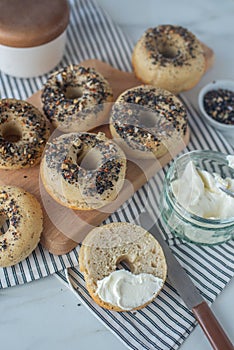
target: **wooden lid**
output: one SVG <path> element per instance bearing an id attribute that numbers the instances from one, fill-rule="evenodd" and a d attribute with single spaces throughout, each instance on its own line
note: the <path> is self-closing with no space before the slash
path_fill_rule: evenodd
<path id="1" fill-rule="evenodd" d="M 69 6 L 67 0 L 0 0 L 0 44 L 15 47 L 32 47 L 44 44 L 56 38 L 64 31 L 68 24 L 69 20 Z"/>

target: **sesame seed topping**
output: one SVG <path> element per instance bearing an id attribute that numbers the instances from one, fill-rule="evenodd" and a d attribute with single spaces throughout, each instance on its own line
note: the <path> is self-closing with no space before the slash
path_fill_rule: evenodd
<path id="1" fill-rule="evenodd" d="M 112 109 L 111 116 L 113 125 L 118 134 L 131 148 L 142 151 L 151 151 L 156 147 L 160 146 L 162 138 L 170 137 L 176 133 L 179 135 L 184 135 L 187 127 L 187 116 L 185 108 L 179 100 L 172 94 L 161 89 L 150 87 L 138 87 L 128 90 L 122 94 L 117 103 L 115 103 Z"/>
<path id="2" fill-rule="evenodd" d="M 0 101 L 0 166 L 5 167 L 11 167 L 17 165 L 22 167 L 28 165 L 34 165 L 35 161 L 40 157 L 49 134 L 45 119 L 41 113 L 33 106 L 27 102 L 14 99 L 4 99 Z M 16 141 L 9 139 L 4 134 L 5 131 L 9 129 L 9 133 L 13 129 L 19 129 L 20 137 Z"/>
<path id="3" fill-rule="evenodd" d="M 71 65 L 58 71 L 51 75 L 45 84 L 42 94 L 43 110 L 50 121 L 56 126 L 62 123 L 68 124 L 74 121 L 74 119 L 81 122 L 87 118 L 87 114 L 90 114 L 90 109 L 93 111 L 94 106 L 99 105 L 95 111 L 97 112 L 103 109 L 103 104 L 111 99 L 112 99 L 112 92 L 107 81 L 103 77 L 102 75 L 92 68 L 87 68 L 76 65 Z M 82 111 L 84 113 L 78 113 Z"/>
<path id="4" fill-rule="evenodd" d="M 216 90 L 209 91 L 205 94 L 204 99 L 204 106 L 206 113 L 212 117 L 212 118 L 221 123 L 234 125 L 234 92 L 229 90 L 223 89 L 220 89 Z"/>
<path id="5" fill-rule="evenodd" d="M 84 196 L 94 196 L 96 193 L 100 195 L 109 190 L 113 189 L 115 182 L 118 181 L 120 171 L 125 161 L 122 157 L 122 155 L 119 155 L 117 146 L 110 140 L 104 138 L 102 133 L 97 134 L 85 133 L 70 133 L 59 137 L 48 143 L 45 153 L 45 159 L 47 167 L 56 171 L 63 178 L 66 183 L 82 188 Z M 78 157 L 81 157 L 94 148 L 98 155 L 97 166 L 93 169 L 87 169 L 77 162 Z"/>
<path id="6" fill-rule="evenodd" d="M 145 46 L 150 55 L 152 65 L 153 64 L 158 64 L 164 67 L 173 64 L 174 67 L 179 67 L 183 65 L 190 65 L 190 60 L 196 57 L 198 51 L 200 53 L 199 43 L 194 35 L 186 29 L 180 26 L 166 25 L 161 25 L 154 28 L 150 28 L 146 31 L 145 36 Z"/>
<path id="7" fill-rule="evenodd" d="M 9 224 L 8 231 L 7 229 L 8 236 L 11 235 L 14 241 L 19 239 L 20 235 L 19 231 L 18 230 L 22 217 L 20 213 L 19 206 L 16 201 L 11 192 L 9 192 L 3 189 L 0 189 L 0 216 L 7 217 Z M 1 234 L 0 237 L 0 251 L 2 251 L 6 250 L 9 244 L 7 238 L 3 235 L 5 234 Z"/>

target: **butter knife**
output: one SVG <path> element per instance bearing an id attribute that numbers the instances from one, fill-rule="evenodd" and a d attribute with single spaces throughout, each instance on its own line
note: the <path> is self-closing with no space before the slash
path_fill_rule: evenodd
<path id="1" fill-rule="evenodd" d="M 139 217 L 138 220 L 141 226 L 148 230 L 159 242 L 164 252 L 166 258 L 168 270 L 168 276 L 171 282 L 188 308 L 192 311 L 195 317 L 209 341 L 214 350 L 234 350 L 233 345 L 208 305 L 202 297 L 190 278 L 173 254 L 171 250 L 163 238 L 159 226 L 161 224 L 159 219 L 156 224 L 147 212 L 142 212 Z"/>

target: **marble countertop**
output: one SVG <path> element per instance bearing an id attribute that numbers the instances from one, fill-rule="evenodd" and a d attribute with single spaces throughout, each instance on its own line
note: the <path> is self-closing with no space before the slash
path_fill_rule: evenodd
<path id="1" fill-rule="evenodd" d="M 57 349 L 55 350 L 74 349 L 82 350 L 87 349 L 103 350 L 107 349 L 118 350 L 126 349 L 124 345 L 99 322 L 95 318 L 64 285 L 53 276 L 33 282 L 23 286 L 0 290 L 0 309 L 1 345 L 4 350 L 11 350 L 15 348 L 19 350 L 25 350 L 29 349 L 38 350 Z M 234 2 L 230 0 L 221 1 L 217 0 L 198 1 L 174 0 L 149 0 L 145 1 L 139 0 L 96 0 L 103 7 L 129 36 L 136 42 L 146 28 L 164 23 L 180 24 L 188 28 L 193 32 L 204 42 L 214 50 L 216 58 L 214 66 L 194 89 L 186 93 L 189 99 L 197 106 L 197 96 L 200 88 L 208 82 L 218 79 L 234 79 L 234 49 L 233 44 L 234 22 Z M 234 290 L 234 281 L 233 279 L 213 304 L 212 308 L 229 336 L 234 343 L 234 314 L 232 310 Z M 210 346 L 198 326 L 180 348 L 182 350 L 198 349 L 203 350 L 209 350 Z"/>

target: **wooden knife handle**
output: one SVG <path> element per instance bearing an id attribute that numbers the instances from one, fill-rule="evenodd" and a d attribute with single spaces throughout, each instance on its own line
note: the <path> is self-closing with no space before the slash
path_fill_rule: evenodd
<path id="1" fill-rule="evenodd" d="M 195 307 L 192 310 L 197 320 L 207 337 L 214 350 L 234 350 L 234 348 L 231 342 L 225 333 L 223 329 L 215 317 L 212 311 L 208 305 L 204 300 L 203 302 L 199 304 Z"/>

